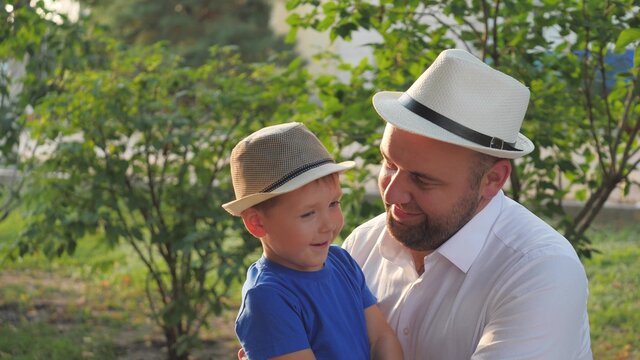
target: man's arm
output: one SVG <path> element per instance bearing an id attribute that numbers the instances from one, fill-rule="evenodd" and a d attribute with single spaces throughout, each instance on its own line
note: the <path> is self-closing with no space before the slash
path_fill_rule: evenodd
<path id="1" fill-rule="evenodd" d="M 519 275 L 507 280 L 505 284 L 490 306 L 489 318 L 472 358 L 473 360 L 517 357 L 521 359 L 591 359 L 588 318 L 586 309 L 588 293 L 587 280 L 583 268 L 577 260 L 561 255 L 546 257 L 534 260 L 520 271 Z"/>
<path id="2" fill-rule="evenodd" d="M 394 332 L 379 309 L 377 305 L 373 305 L 365 309 L 365 315 L 367 330 L 369 338 L 371 350 L 371 359 L 384 359 L 395 360 L 404 358 L 401 346 Z"/>

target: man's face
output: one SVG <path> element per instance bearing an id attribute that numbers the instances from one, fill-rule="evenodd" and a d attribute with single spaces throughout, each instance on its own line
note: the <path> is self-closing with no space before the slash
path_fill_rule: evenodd
<path id="1" fill-rule="evenodd" d="M 383 157 L 383 161 L 378 181 L 381 194 L 387 210 L 387 224 L 391 235 L 410 249 L 418 251 L 433 251 L 450 238 L 476 214 L 481 199 L 480 190 L 482 177 L 471 172 L 477 158 L 473 151 L 457 146 L 419 136 L 387 125 L 383 137 L 380 148 Z"/>

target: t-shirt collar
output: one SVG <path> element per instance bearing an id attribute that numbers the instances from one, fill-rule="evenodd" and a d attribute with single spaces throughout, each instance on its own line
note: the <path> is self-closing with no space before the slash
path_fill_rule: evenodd
<path id="1" fill-rule="evenodd" d="M 503 203 L 504 194 L 501 190 L 490 202 L 451 238 L 437 249 L 434 253 L 438 253 L 442 256 L 446 258 L 463 272 L 467 273 L 486 242 L 490 231 L 499 214 Z M 412 259 L 407 248 L 393 238 L 384 231 L 378 240 L 380 245 L 379 250 L 382 256 L 388 260 L 398 265 L 405 266 L 412 266 Z"/>
<path id="2" fill-rule="evenodd" d="M 491 229 L 500 212 L 504 198 L 504 194 L 501 190 L 486 206 L 453 236 L 435 251 L 439 253 L 446 258 L 463 272 L 467 273 L 483 247 L 487 240 Z"/>

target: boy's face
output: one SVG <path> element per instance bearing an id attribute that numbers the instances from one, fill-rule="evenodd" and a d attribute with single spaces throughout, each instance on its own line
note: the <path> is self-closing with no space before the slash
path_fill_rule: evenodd
<path id="1" fill-rule="evenodd" d="M 276 203 L 267 210 L 259 212 L 266 235 L 261 238 L 265 255 L 268 259 L 286 267 L 301 271 L 316 271 L 322 269 L 328 253 L 329 246 L 341 231 L 344 221 L 339 202 L 342 194 L 337 176 L 320 179 L 308 184 L 294 191 L 278 196 Z"/>

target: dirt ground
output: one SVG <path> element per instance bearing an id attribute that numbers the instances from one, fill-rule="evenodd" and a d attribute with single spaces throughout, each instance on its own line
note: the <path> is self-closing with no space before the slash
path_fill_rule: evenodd
<path id="1" fill-rule="evenodd" d="M 95 292 L 85 283 L 76 279 L 65 278 L 54 273 L 26 271 L 0 271 L 0 289 L 12 287 L 21 289 L 23 293 L 16 299 L 7 298 L 6 290 L 0 301 L 0 326 L 16 326 L 26 321 L 33 324 L 44 323 L 55 326 L 63 335 L 70 332 L 73 327 L 86 326 L 89 321 L 91 331 L 82 340 L 91 341 L 91 336 L 101 336 L 107 333 L 112 341 L 118 360 L 154 360 L 166 359 L 166 351 L 162 332 L 148 319 L 146 321 L 132 320 L 135 324 L 127 325 L 127 317 L 137 315 L 129 313 L 119 314 L 113 306 L 101 304 L 95 297 Z M 191 359 L 195 360 L 208 359 L 235 359 L 238 346 L 233 331 L 233 310 L 222 316 L 214 318 L 210 323 L 210 328 L 202 337 L 204 347 L 193 352 Z M 104 318 L 104 316 L 119 320 L 116 328 L 110 326 L 108 321 L 93 321 L 92 318 Z M 92 358 L 91 354 L 86 354 L 85 358 Z M 79 312 L 90 315 L 78 316 Z"/>

